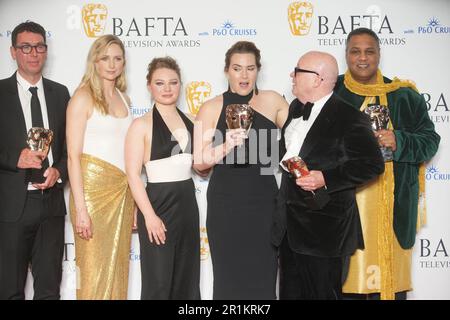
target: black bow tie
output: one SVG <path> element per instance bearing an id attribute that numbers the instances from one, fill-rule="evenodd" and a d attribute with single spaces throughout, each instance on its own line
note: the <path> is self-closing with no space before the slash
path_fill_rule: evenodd
<path id="1" fill-rule="evenodd" d="M 305 104 L 301 103 L 298 99 L 295 99 L 291 104 L 292 112 L 292 116 L 294 119 L 298 118 L 302 116 L 304 121 L 308 120 L 311 113 L 312 108 L 314 104 L 309 102 Z"/>

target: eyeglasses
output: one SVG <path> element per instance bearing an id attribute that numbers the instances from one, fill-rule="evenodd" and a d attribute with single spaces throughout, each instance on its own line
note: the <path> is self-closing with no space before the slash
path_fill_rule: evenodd
<path id="1" fill-rule="evenodd" d="M 320 75 L 318 72 L 310 70 L 304 69 L 297 67 L 295 67 L 294 72 L 294 76 L 296 76 L 296 74 L 300 72 L 307 73 L 311 73 L 315 74 L 320 77 L 320 79 L 323 81 L 324 80 Z"/>
<path id="2" fill-rule="evenodd" d="M 31 44 L 26 44 L 19 46 L 15 46 L 16 49 L 20 49 L 24 54 L 29 54 L 31 53 L 33 48 L 35 49 L 37 53 L 43 53 L 47 52 L 47 45 L 45 44 L 29 45 Z"/>

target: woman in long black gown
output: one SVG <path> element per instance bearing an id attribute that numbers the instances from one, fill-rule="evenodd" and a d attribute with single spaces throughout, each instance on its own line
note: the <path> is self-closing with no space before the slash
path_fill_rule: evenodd
<path id="1" fill-rule="evenodd" d="M 145 115 L 135 120 L 128 131 L 125 154 L 127 175 L 132 193 L 141 212 L 137 217 L 141 256 L 141 275 L 142 282 L 141 299 L 199 299 L 200 259 L 199 213 L 196 201 L 194 184 L 191 175 L 192 162 L 191 143 L 193 124 L 176 106 L 181 86 L 179 66 L 170 56 L 164 58 L 156 58 L 150 63 L 147 77 L 148 87 L 155 102 L 153 109 Z M 145 190 L 139 175 L 144 164 L 148 181 Z"/>
<path id="2" fill-rule="evenodd" d="M 213 168 L 207 192 L 207 231 L 212 260 L 214 281 L 213 299 L 275 299 L 277 266 L 276 248 L 271 244 L 270 233 L 275 206 L 275 198 L 278 190 L 272 168 L 278 164 L 271 162 L 272 146 L 277 145 L 276 134 L 286 119 L 289 105 L 279 94 L 273 91 L 257 90 L 256 79 L 261 66 L 259 49 L 251 42 L 241 41 L 233 45 L 226 53 L 224 70 L 228 79 L 229 89 L 220 96 L 206 102 L 199 111 L 194 128 L 194 168 L 203 171 Z M 249 164 L 238 164 L 246 161 L 236 161 L 239 157 L 236 147 L 244 144 L 245 134 L 243 129 L 227 130 L 225 111 L 227 104 L 250 104 L 255 112 L 253 123 L 248 138 Z"/>

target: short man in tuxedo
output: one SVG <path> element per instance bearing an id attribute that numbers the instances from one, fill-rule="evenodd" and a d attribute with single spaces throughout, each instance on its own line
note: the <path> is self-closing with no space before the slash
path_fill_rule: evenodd
<path id="1" fill-rule="evenodd" d="M 377 142 L 372 132 L 368 118 L 347 104 L 332 92 L 338 75 L 338 67 L 335 58 L 327 53 L 312 51 L 302 56 L 291 76 L 293 80 L 293 93 L 297 98 L 291 103 L 288 118 L 282 130 L 281 150 L 283 173 L 279 197 L 278 212 L 273 229 L 273 243 L 280 246 L 280 299 L 341 299 L 343 279 L 346 273 L 345 262 L 357 248 L 363 248 L 364 244 L 358 210 L 355 199 L 355 187 L 367 182 L 384 171 L 384 163 Z M 288 173 L 282 161 L 295 156 L 302 157 L 309 170 L 309 174 L 296 179 Z"/>
<path id="2" fill-rule="evenodd" d="M 12 33 L 12 45 L 10 49 L 12 57 L 17 63 L 17 71 L 9 78 L 0 80 L 0 299 L 25 299 L 24 288 L 30 263 L 34 281 L 34 299 L 59 299 L 64 242 L 64 221 L 66 213 L 63 190 L 63 186 L 67 178 L 67 156 L 65 140 L 65 117 L 66 107 L 70 97 L 67 87 L 42 77 L 42 72 L 47 56 L 46 32 L 42 26 L 30 21 L 17 25 Z M 27 147 L 27 132 L 32 127 L 41 127 L 53 130 L 53 140 L 49 152 L 33 151 Z M 31 179 L 33 175 L 40 178 L 37 180 Z"/>

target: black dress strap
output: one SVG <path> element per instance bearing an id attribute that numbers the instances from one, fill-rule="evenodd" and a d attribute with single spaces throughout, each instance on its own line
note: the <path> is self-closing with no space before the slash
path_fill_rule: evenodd
<path id="1" fill-rule="evenodd" d="M 175 154 L 184 153 L 192 153 L 192 146 L 193 124 L 186 115 L 177 108 L 177 111 L 181 118 L 188 132 L 189 139 L 186 147 L 184 152 L 178 142 L 173 136 L 171 132 L 155 105 L 154 104 L 152 112 L 153 125 L 152 136 L 151 157 L 150 161 L 166 158 L 171 156 Z"/>

